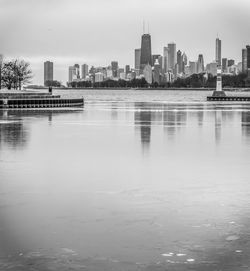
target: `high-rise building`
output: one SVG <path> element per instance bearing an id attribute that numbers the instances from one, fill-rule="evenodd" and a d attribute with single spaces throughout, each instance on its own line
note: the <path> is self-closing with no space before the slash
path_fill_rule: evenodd
<path id="1" fill-rule="evenodd" d="M 82 79 L 86 79 L 86 78 L 88 75 L 88 65 L 87 64 L 83 64 L 81 68 L 81 70 L 82 74 L 81 72 L 82 77 L 81 75 Z"/>
<path id="2" fill-rule="evenodd" d="M 242 50 L 242 72 L 245 73 L 247 72 L 247 49 L 245 48 L 243 49 Z"/>
<path id="3" fill-rule="evenodd" d="M 250 46 L 248 45 L 246 46 L 247 54 L 247 68 L 248 78 L 250 78 Z"/>
<path id="4" fill-rule="evenodd" d="M 2 80 L 2 76 L 1 71 L 3 59 L 3 56 L 4 55 L 0 54 L 0 88 L 1 90 Z"/>
<path id="5" fill-rule="evenodd" d="M 70 83 L 77 79 L 77 74 L 76 67 L 74 66 L 70 66 L 69 69 L 69 78 L 68 82 Z"/>
<path id="6" fill-rule="evenodd" d="M 221 40 L 218 38 L 216 38 L 216 52 L 215 56 L 216 58 L 215 57 L 218 66 L 221 66 Z"/>
<path id="7" fill-rule="evenodd" d="M 130 74 L 130 65 L 126 65 L 125 68 L 125 70 L 126 76 L 129 72 Z"/>
<path id="8" fill-rule="evenodd" d="M 218 75 L 217 74 L 217 62 L 211 62 L 213 63 L 208 63 L 206 66 L 206 71 L 214 76 Z"/>
<path id="9" fill-rule="evenodd" d="M 163 73 L 163 57 L 161 54 L 158 58 L 158 60 L 160 67 L 160 73 Z"/>
<path id="10" fill-rule="evenodd" d="M 155 83 L 160 84 L 160 65 L 158 59 L 155 59 L 154 68 L 153 76 L 154 82 Z"/>
<path id="11" fill-rule="evenodd" d="M 228 62 L 227 58 L 222 58 L 222 73 L 227 73 L 228 66 Z"/>
<path id="12" fill-rule="evenodd" d="M 176 72 L 179 74 L 183 73 L 184 72 L 184 68 L 183 57 L 182 53 L 179 49 L 177 52 L 177 68 Z"/>
<path id="13" fill-rule="evenodd" d="M 184 66 L 188 64 L 187 56 L 184 51 L 183 55 L 182 59 L 183 57 Z"/>
<path id="14" fill-rule="evenodd" d="M 144 68 L 143 71 L 143 75 L 148 84 L 152 84 L 152 69 L 151 65 L 147 64 Z"/>
<path id="15" fill-rule="evenodd" d="M 76 75 L 76 79 L 80 79 L 80 68 L 79 64 L 75 64 L 74 67 L 75 67 Z"/>
<path id="16" fill-rule="evenodd" d="M 195 61 L 189 61 L 190 75 L 198 73 L 197 72 L 197 62 Z"/>
<path id="17" fill-rule="evenodd" d="M 228 67 L 229 67 L 235 64 L 235 61 L 233 59 L 229 59 L 228 62 Z"/>
<path id="18" fill-rule="evenodd" d="M 46 82 L 49 81 L 53 81 L 53 62 L 49 61 L 45 61 L 47 62 L 44 62 L 44 85 L 46 85 Z"/>
<path id="19" fill-rule="evenodd" d="M 135 60 L 134 64 L 134 68 L 137 76 L 139 75 L 140 69 L 140 61 L 141 53 L 141 49 L 135 49 L 135 57 L 134 61 Z"/>
<path id="20" fill-rule="evenodd" d="M 151 47 L 151 38 L 150 34 L 143 34 L 141 40 L 141 49 L 140 66 L 140 73 L 142 73 L 144 69 L 144 68 L 148 63 L 151 67 L 152 66 Z"/>
<path id="21" fill-rule="evenodd" d="M 176 48 L 176 44 L 174 43 L 169 43 L 168 46 L 169 52 L 168 50 L 169 67 L 170 70 L 174 71 L 175 67 L 176 62 L 177 64 L 176 57 L 177 59 Z"/>
<path id="22" fill-rule="evenodd" d="M 204 61 L 202 53 L 201 55 L 200 53 L 198 57 L 197 68 L 197 73 L 203 73 L 204 71 Z"/>
<path id="23" fill-rule="evenodd" d="M 117 78 L 118 76 L 118 62 L 116 61 L 112 61 L 111 64 L 112 71 L 113 75 L 113 77 Z"/>
<path id="24" fill-rule="evenodd" d="M 98 72 L 96 73 L 95 74 L 95 83 L 98 83 L 103 81 L 104 77 L 102 72 Z"/>
<path id="25" fill-rule="evenodd" d="M 169 69 L 169 64 L 168 66 L 169 62 L 168 58 L 169 54 L 169 49 L 168 47 L 164 47 L 163 50 L 163 70 L 165 74 Z"/>

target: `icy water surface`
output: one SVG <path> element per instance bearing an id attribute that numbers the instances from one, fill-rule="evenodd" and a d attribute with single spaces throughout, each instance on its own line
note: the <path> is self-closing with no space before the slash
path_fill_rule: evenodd
<path id="1" fill-rule="evenodd" d="M 0 270 L 42 270 L 119 270 L 155 270 L 159 271 L 168 270 L 250 270 L 250 103 L 207 103 L 205 98 L 208 92 L 182 91 L 124 91 L 94 90 L 82 91 L 60 91 L 63 95 L 85 96 L 86 102 L 83 109 L 65 110 L 55 110 L 0 111 Z"/>

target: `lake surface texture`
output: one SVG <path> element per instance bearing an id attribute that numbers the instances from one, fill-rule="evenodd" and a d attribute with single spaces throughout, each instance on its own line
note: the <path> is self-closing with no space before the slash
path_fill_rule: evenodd
<path id="1" fill-rule="evenodd" d="M 155 91 L 69 90 L 59 92 L 64 96 L 85 96 L 85 107 L 71 110 L 0 110 L 0 270 L 22 271 L 73 270 L 108 271 L 161 271 L 166 270 L 177 271 L 250 270 L 250 103 L 206 103 L 206 97 L 211 92 L 201 91 Z"/>

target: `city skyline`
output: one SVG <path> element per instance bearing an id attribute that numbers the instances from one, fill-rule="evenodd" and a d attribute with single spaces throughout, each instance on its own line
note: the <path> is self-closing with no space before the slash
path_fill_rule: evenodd
<path id="1" fill-rule="evenodd" d="M 105 66 L 115 59 L 123 67 L 127 65 L 134 66 L 134 49 L 140 47 L 143 20 L 149 23 L 152 40 L 152 54 L 163 54 L 163 47 L 172 42 L 176 43 L 176 49 L 186 53 L 190 61 L 196 61 L 199 54 L 203 54 L 205 64 L 215 60 L 214 51 L 214 38 L 218 35 L 222 41 L 222 58 L 233 58 L 237 62 L 241 62 L 241 49 L 249 43 L 250 21 L 247 10 L 250 5 L 249 1 L 244 0 L 234 1 L 217 1 L 213 0 L 214 4 L 209 1 L 187 0 L 184 4 L 182 0 L 173 1 L 143 1 L 139 0 L 131 5 L 127 2 L 110 0 L 104 1 L 97 0 L 95 4 L 84 1 L 60 1 L 60 5 L 56 0 L 39 2 L 35 4 L 28 0 L 21 1 L 12 0 L 6 1 L 0 0 L 1 5 L 0 18 L 0 32 L 5 33 L 1 38 L 0 52 L 7 58 L 23 58 L 30 62 L 35 76 L 33 82 L 43 84 L 43 62 L 49 59 L 54 63 L 54 78 L 65 83 L 68 76 L 68 67 L 76 63 L 86 63 L 90 66 Z M 44 12 L 35 13 L 37 10 L 46 12 L 46 17 L 40 15 Z M 98 22 L 102 21 L 102 27 L 93 21 L 98 18 Z M 83 9 L 87 15 L 80 16 Z M 119 18 L 116 24 L 112 24 L 113 20 Z M 27 10 L 25 18 L 21 15 Z M 167 9 L 169 16 L 164 16 Z M 14 20 L 9 20 L 14 14 Z M 107 30 L 104 35 L 102 29 Z M 178 19 L 178 24 L 173 23 Z M 12 13 L 15 6 L 15 14 Z M 19 39 L 23 42 L 15 42 Z"/>

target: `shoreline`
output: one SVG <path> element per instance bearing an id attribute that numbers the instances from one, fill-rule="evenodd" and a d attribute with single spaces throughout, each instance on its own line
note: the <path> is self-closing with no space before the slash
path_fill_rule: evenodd
<path id="1" fill-rule="evenodd" d="M 138 91 L 145 90 L 149 91 L 154 90 L 175 91 L 213 91 L 217 89 L 215 88 L 125 88 L 127 87 L 121 88 L 101 88 L 97 87 L 85 88 L 74 88 L 64 87 L 66 88 L 58 87 L 53 87 L 54 90 L 133 90 Z M 250 92 L 250 88 L 223 88 L 224 91 L 233 92 Z M 49 88 L 25 88 L 24 91 L 35 90 L 46 90 Z"/>

